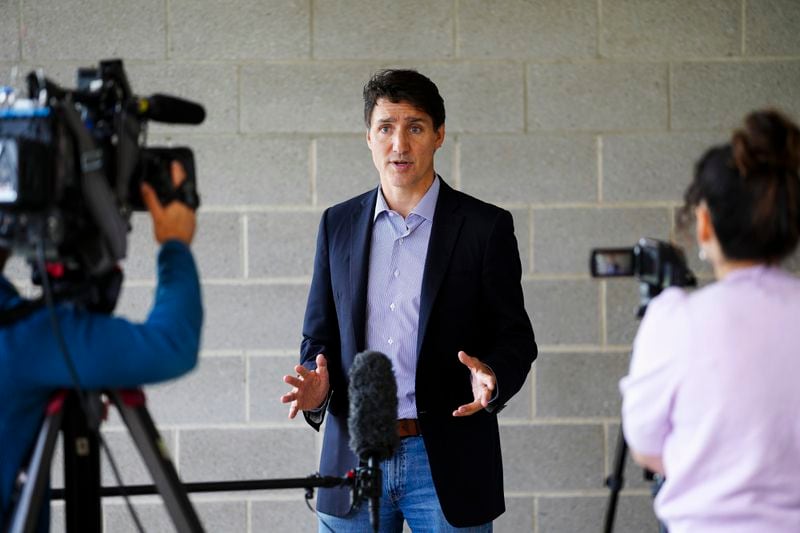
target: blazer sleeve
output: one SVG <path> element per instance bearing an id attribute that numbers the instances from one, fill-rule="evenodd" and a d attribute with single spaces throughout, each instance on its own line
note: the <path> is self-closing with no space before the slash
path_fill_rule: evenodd
<path id="1" fill-rule="evenodd" d="M 531 366 L 538 354 L 538 350 L 531 322 L 525 309 L 521 281 L 522 272 L 517 241 L 514 235 L 513 218 L 508 211 L 502 210 L 495 219 L 487 244 L 482 269 L 482 289 L 488 333 L 491 337 L 490 348 L 483 361 L 493 370 L 497 379 L 497 395 L 489 406 L 490 411 L 498 412 L 505 404 L 524 384 Z"/>
<path id="2" fill-rule="evenodd" d="M 319 226 L 312 279 L 304 319 L 300 355 L 300 364 L 311 370 L 316 369 L 315 359 L 317 354 L 324 353 L 329 365 L 329 369 L 336 368 L 340 363 L 340 352 L 339 328 L 331 276 L 328 228 L 329 209 L 323 213 Z M 325 407 L 330 399 L 330 395 L 321 409 L 303 413 L 306 420 L 311 426 L 318 430 L 324 419 Z"/>

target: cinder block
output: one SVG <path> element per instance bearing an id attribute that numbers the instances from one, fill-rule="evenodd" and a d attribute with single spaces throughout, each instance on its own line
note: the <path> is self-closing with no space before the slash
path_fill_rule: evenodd
<path id="1" fill-rule="evenodd" d="M 124 285 L 117 303 L 115 311 L 115 315 L 122 317 L 135 322 L 143 322 L 152 306 L 155 294 L 154 287 L 144 286 L 132 286 Z"/>
<path id="2" fill-rule="evenodd" d="M 261 60 L 276 60 L 309 57 L 310 29 L 310 4 L 304 0 L 292 0 L 288 2 L 268 2 L 248 1 L 232 3 L 210 2 L 199 4 L 190 0 L 173 0 L 168 4 L 170 41 L 169 57 L 179 59 L 222 60 L 256 59 Z"/>
<path id="3" fill-rule="evenodd" d="M 627 278 L 611 279 L 606 281 L 606 336 L 608 345 L 631 345 L 638 329 L 640 321 L 637 317 L 638 310 L 642 302 L 639 293 L 639 281 L 633 277 Z"/>
<path id="4" fill-rule="evenodd" d="M 111 452 L 120 472 L 123 483 L 127 485 L 136 484 L 153 484 L 153 479 L 141 457 L 140 453 L 133 440 L 130 432 L 124 427 L 120 430 L 103 431 L 103 436 Z M 107 486 L 117 486 L 117 482 L 106 456 L 105 452 L 101 452 L 102 483 Z M 163 442 L 174 463 L 174 432 L 167 430 L 158 429 Z"/>
<path id="5" fill-rule="evenodd" d="M 181 139 L 194 150 L 198 184 L 202 203 L 201 208 L 216 206 L 231 206 L 309 205 L 311 201 L 311 191 L 309 161 L 309 140 L 300 138 L 290 138 L 271 136 L 248 136 L 216 135 L 212 137 L 190 137 Z"/>
<path id="6" fill-rule="evenodd" d="M 323 206 L 333 205 L 374 188 L 379 184 L 379 173 L 373 162 L 371 153 L 365 141 L 366 129 L 364 128 L 361 134 L 344 137 L 322 137 L 317 140 L 316 159 L 316 182 L 317 204 Z M 457 140 L 452 136 L 446 138 L 444 145 L 435 154 L 435 169 L 449 185 L 455 186 L 455 178 L 453 174 L 453 164 L 455 148 Z"/>
<path id="7" fill-rule="evenodd" d="M 634 0 L 607 0 L 602 3 L 602 19 L 603 25 L 600 54 L 607 57 L 644 58 L 674 58 L 720 56 L 734 56 L 739 54 L 741 37 L 740 30 L 741 6 L 739 0 L 714 0 L 702 2 L 693 2 L 689 0 L 670 0 L 655 2 L 638 2 Z"/>
<path id="8" fill-rule="evenodd" d="M 602 426 L 585 424 L 577 425 L 553 424 L 555 425 L 501 426 L 501 439 L 504 457 L 504 486 L 507 491 L 547 491 L 590 490 L 602 487 L 604 471 L 604 446 Z M 519 458 L 509 462 L 510 457 Z"/>
<path id="9" fill-rule="evenodd" d="M 249 429 L 203 429 L 182 431 L 180 435 L 180 473 L 186 482 L 203 481 L 240 480 L 305 477 L 316 471 L 315 432 L 303 422 L 296 421 L 296 428 Z"/>
<path id="10" fill-rule="evenodd" d="M 461 178 L 463 190 L 487 201 L 513 203 L 592 202 L 597 200 L 597 152 L 594 137 L 589 135 L 561 136 L 528 135 L 494 136 L 466 136 L 461 136 Z"/>
<path id="11" fill-rule="evenodd" d="M 398 3 L 388 0 L 356 0 L 347 2 L 314 2 L 313 57 L 321 59 L 370 59 L 378 57 L 384 59 L 444 59 L 454 57 L 454 33 L 453 6 L 446 2 L 428 2 L 424 0 L 414 0 Z M 413 38 L 409 33 L 413 27 Z"/>
<path id="12" fill-rule="evenodd" d="M 279 212 L 255 213 L 247 215 L 248 227 L 248 260 L 249 278 L 311 276 L 316 248 L 316 239 L 320 216 L 320 211 L 309 211 L 291 212 L 277 211 Z"/>
<path id="13" fill-rule="evenodd" d="M 648 133 L 632 135 L 607 135 L 603 137 L 603 169 L 602 198 L 603 202 L 681 201 L 685 190 L 692 180 L 695 164 L 704 152 L 713 145 L 725 143 L 730 136 L 718 133 Z"/>
<path id="14" fill-rule="evenodd" d="M 620 411 L 620 395 L 617 385 L 620 378 L 627 373 L 628 363 L 628 354 L 591 353 L 561 353 L 539 355 L 537 363 L 537 376 L 536 395 L 537 417 L 595 417 L 618 416 Z"/>
<path id="15" fill-rule="evenodd" d="M 536 374 L 535 369 L 537 368 L 539 359 L 537 357 L 537 362 L 535 362 L 523 386 L 512 398 L 498 416 L 501 421 L 505 422 L 511 420 L 530 420 L 533 415 L 532 409 L 533 403 L 533 396 L 535 389 L 533 385 Z"/>
<path id="16" fill-rule="evenodd" d="M 486 2 L 479 0 L 467 0 L 459 3 L 459 56 L 466 58 L 560 59 L 595 57 L 596 52 L 597 34 L 597 4 L 590 0 L 573 0 L 563 1 L 551 0 L 532 2 L 521 0 Z"/>
<path id="17" fill-rule="evenodd" d="M 18 66 L 17 75 L 17 91 L 23 93 L 27 98 L 27 87 L 25 82 L 25 78 L 29 73 L 41 69 L 46 78 L 65 88 L 76 88 L 77 76 L 77 69 L 81 67 L 90 67 L 97 68 L 99 60 L 97 57 L 89 57 L 88 59 L 59 62 L 52 62 L 52 58 L 48 58 L 41 61 L 22 61 L 15 64 Z M 11 73 L 10 69 L 2 73 L 10 78 Z M 108 56 L 101 56 L 102 59 Z"/>
<path id="18" fill-rule="evenodd" d="M 419 70 L 435 82 L 443 99 L 447 111 L 446 128 L 448 133 L 474 133 L 522 132 L 524 128 L 524 76 L 522 67 L 518 63 L 508 62 L 472 62 L 468 63 L 436 63 L 420 66 Z"/>
<path id="19" fill-rule="evenodd" d="M 22 42 L 22 53 L 25 61 L 91 58 L 163 59 L 166 54 L 165 10 L 161 0 L 146 0 L 134 3 L 110 3 L 100 0 L 66 0 L 62 2 L 26 2 L 21 5 L 25 29 Z"/>
<path id="20" fill-rule="evenodd" d="M 243 273 L 243 259 L 240 215 L 233 213 L 210 213 L 200 210 L 197 215 L 197 227 L 191 248 L 202 279 L 217 278 L 232 278 L 241 277 Z M 134 216 L 134 230 L 129 237 L 128 258 L 125 263 L 126 275 L 129 279 L 155 279 L 157 253 L 160 248 L 153 239 L 152 221 L 149 215 L 143 213 Z"/>
<path id="21" fill-rule="evenodd" d="M 622 247 L 633 247 L 642 236 L 666 239 L 671 229 L 670 210 L 662 208 L 573 208 L 568 209 L 533 209 L 534 243 L 534 273 L 570 273 L 589 274 L 590 251 L 595 248 Z"/>
<path id="22" fill-rule="evenodd" d="M 138 498 L 132 501 L 137 517 L 145 531 L 158 531 L 171 532 L 177 530 L 172 522 L 168 513 L 162 502 L 155 496 L 144 498 Z M 127 507 L 120 502 L 110 503 L 103 504 L 104 524 L 104 530 L 119 532 L 137 532 L 137 527 Z"/>
<path id="23" fill-rule="evenodd" d="M 196 496 L 190 496 L 193 506 L 201 521 L 205 530 L 234 533 L 239 532 L 247 532 L 247 505 L 245 501 L 205 501 Z M 166 508 L 157 496 L 133 500 L 137 514 L 141 521 L 145 531 L 176 531 L 177 529 Z M 126 506 L 119 502 L 105 504 L 103 508 L 105 519 L 105 526 L 104 530 L 116 532 L 138 532 Z"/>
<path id="24" fill-rule="evenodd" d="M 531 218 L 531 213 L 529 209 L 509 209 L 512 215 L 514 227 L 514 231 L 521 261 L 523 275 L 531 271 L 532 264 L 531 261 L 531 232 L 530 228 Z"/>
<path id="25" fill-rule="evenodd" d="M 189 496 L 203 524 L 206 531 L 214 531 L 235 533 L 240 531 L 244 532 L 248 531 L 247 524 L 247 504 L 243 498 L 237 501 L 205 501 L 210 496 L 194 495 Z"/>
<path id="26" fill-rule="evenodd" d="M 198 424 L 245 423 L 245 397 L 246 375 L 244 358 L 239 356 L 203 356 L 196 369 L 182 378 L 165 383 L 148 387 L 149 406 L 154 420 L 159 424 Z"/>
<path id="27" fill-rule="evenodd" d="M 662 64 L 634 63 L 595 63 L 591 64 L 554 64 L 532 65 L 528 66 L 528 130 L 554 129 L 601 130 L 608 131 L 628 129 L 647 130 L 664 130 L 667 125 L 667 66 Z"/>
<path id="28" fill-rule="evenodd" d="M 800 115 L 800 100 L 797 96 L 797 88 L 800 84 L 800 61 L 773 61 L 769 62 L 713 63 L 686 63 L 674 65 L 672 82 L 672 115 L 671 128 L 676 129 L 727 129 L 739 126 L 748 112 L 765 107 L 776 107 L 794 116 Z"/>
<path id="29" fill-rule="evenodd" d="M 65 507 L 63 502 L 57 501 L 51 501 L 50 506 L 50 533 L 65 533 L 66 529 L 65 524 Z"/>
<path id="30" fill-rule="evenodd" d="M 289 406 L 280 402 L 280 396 L 291 390 L 291 386 L 284 383 L 282 379 L 284 375 L 294 375 L 293 367 L 299 362 L 299 355 L 295 356 L 277 356 L 249 357 L 247 384 L 249 391 L 249 405 L 250 421 L 259 422 L 287 422 Z"/>
<path id="31" fill-rule="evenodd" d="M 314 513 L 309 510 L 304 501 L 303 490 L 296 489 L 279 492 L 283 499 L 272 501 L 253 501 L 251 505 L 251 531 L 255 532 L 260 531 L 317 531 L 317 519 Z M 313 499 L 310 503 L 312 508 L 316 508 Z"/>
<path id="32" fill-rule="evenodd" d="M 144 212 L 133 213 L 130 221 L 132 228 L 128 235 L 127 255 L 123 263 L 123 267 L 126 280 L 146 280 L 155 283 L 157 274 L 157 255 L 160 247 L 154 238 L 152 220 L 149 214 Z M 195 254 L 195 260 L 197 261 L 196 250 L 192 250 Z"/>
<path id="33" fill-rule="evenodd" d="M 308 292 L 308 284 L 292 285 L 262 285 L 205 285 L 204 290 L 206 315 L 203 338 L 203 349 L 298 349 L 301 338 L 302 321 Z"/>
<path id="34" fill-rule="evenodd" d="M 200 211 L 197 218 L 197 230 L 191 246 L 197 261 L 201 279 L 218 278 L 234 278 L 243 276 L 242 226 L 240 215 L 235 213 L 211 213 Z"/>
<path id="35" fill-rule="evenodd" d="M 22 290 L 22 285 L 27 284 L 31 278 L 31 269 L 25 258 L 19 255 L 13 255 L 8 259 L 2 274 L 8 279 L 15 283 L 20 291 Z"/>
<path id="36" fill-rule="evenodd" d="M 241 67 L 241 132 L 362 132 L 364 127 L 362 94 L 363 86 L 375 69 L 368 64 L 324 64 L 278 65 L 246 65 Z"/>
<path id="37" fill-rule="evenodd" d="M 591 497 L 569 496 L 559 497 L 541 496 L 538 500 L 537 524 L 539 533 L 554 533 L 588 531 L 598 531 L 603 529 L 605 511 L 608 507 L 608 497 Z M 618 502 L 614 531 L 621 533 L 640 533 L 646 531 L 657 531 L 658 527 L 652 511 L 652 502 L 648 496 L 621 496 Z"/>
<path id="38" fill-rule="evenodd" d="M 361 134 L 349 136 L 327 137 L 318 138 L 316 142 L 316 171 L 315 183 L 318 205 L 326 207 L 343 201 L 376 187 L 379 183 L 379 174 L 373 163 L 371 153 L 365 139 L 366 131 L 364 126 Z"/>
<path id="39" fill-rule="evenodd" d="M 565 280 L 557 281 L 544 280 L 540 281 L 524 281 L 523 288 L 526 308 L 531 319 L 538 346 L 557 344 L 597 344 L 599 337 L 598 303 L 599 295 L 599 286 L 595 282 L 587 280 Z"/>
<path id="40" fill-rule="evenodd" d="M 509 497 L 507 494 L 505 498 L 506 508 L 506 512 L 493 522 L 493 530 L 497 533 L 518 533 L 535 531 L 534 526 L 534 511 L 533 498 L 527 497 Z"/>
<path id="41" fill-rule="evenodd" d="M 205 121 L 200 126 L 180 125 L 167 125 L 151 122 L 150 133 L 169 133 L 177 135 L 203 133 L 230 133 L 239 131 L 238 112 L 237 66 L 230 63 L 159 63 L 125 63 L 133 90 L 138 94 L 145 95 L 156 93 L 165 93 L 190 100 L 204 106 L 206 113 Z"/>
<path id="42" fill-rule="evenodd" d="M 0 20 L 0 35 L 4 35 L 4 45 L 0 51 L 0 61 L 18 61 L 20 58 L 20 42 L 21 38 L 20 31 L 20 15 L 18 5 L 6 5 L 3 10 L 5 15 Z M 10 72 L 11 65 L 3 65 L 0 71 L 7 76 Z"/>
<path id="43" fill-rule="evenodd" d="M 800 4 L 794 0 L 762 0 L 757 2 L 746 2 L 746 21 L 745 50 L 747 55 L 761 56 L 768 55 L 800 55 L 800 35 L 796 30 L 800 23 Z"/>

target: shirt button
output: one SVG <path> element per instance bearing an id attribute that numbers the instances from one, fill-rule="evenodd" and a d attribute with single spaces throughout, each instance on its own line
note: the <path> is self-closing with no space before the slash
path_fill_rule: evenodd
<path id="1" fill-rule="evenodd" d="M 391 310 L 394 310 L 395 308 L 395 304 L 393 303 L 391 303 L 389 307 L 390 307 Z"/>
<path id="2" fill-rule="evenodd" d="M 391 338 L 388 339 L 388 344 L 392 345 L 393 343 L 393 339 Z"/>
<path id="3" fill-rule="evenodd" d="M 400 244 L 403 244 L 404 240 L 404 238 L 400 238 L 399 240 Z"/>
<path id="4" fill-rule="evenodd" d="M 395 275 L 393 276 L 397 278 L 399 275 L 399 270 L 395 270 L 393 274 Z"/>

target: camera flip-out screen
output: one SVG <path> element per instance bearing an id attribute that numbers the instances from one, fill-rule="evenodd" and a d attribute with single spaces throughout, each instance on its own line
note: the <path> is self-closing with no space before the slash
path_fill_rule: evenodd
<path id="1" fill-rule="evenodd" d="M 590 262 L 591 276 L 596 277 L 632 276 L 634 274 L 635 260 L 633 248 L 616 248 L 612 249 L 597 249 L 592 251 Z"/>

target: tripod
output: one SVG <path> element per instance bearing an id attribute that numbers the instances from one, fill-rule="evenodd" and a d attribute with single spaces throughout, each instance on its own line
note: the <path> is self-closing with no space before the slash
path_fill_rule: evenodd
<path id="1" fill-rule="evenodd" d="M 54 396 L 49 405 L 27 467 L 20 476 L 19 496 L 10 523 L 10 533 L 27 533 L 35 531 L 49 483 L 50 468 L 58 432 L 63 431 L 64 455 L 64 493 L 66 505 L 66 529 L 68 533 L 102 531 L 99 440 L 96 428 L 91 428 L 75 391 L 61 391 Z M 145 406 L 145 397 L 140 389 L 124 391 L 111 391 L 105 393 L 116 406 L 148 470 L 177 530 L 181 532 L 200 532 L 204 530 L 172 463 L 167 454 L 166 448 Z M 100 393 L 87 393 L 87 403 L 94 406 L 101 405 Z"/>

